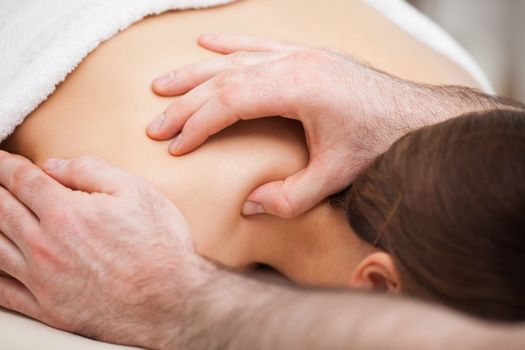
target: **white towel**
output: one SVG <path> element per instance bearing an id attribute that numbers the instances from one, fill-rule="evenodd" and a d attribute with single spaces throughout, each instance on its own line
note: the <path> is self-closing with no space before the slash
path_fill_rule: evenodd
<path id="1" fill-rule="evenodd" d="M 52 94 L 58 84 L 81 63 L 84 58 L 101 43 L 136 22 L 149 15 L 158 14 L 171 10 L 177 10 L 215 6 L 228 3 L 235 0 L 1 0 L 0 7 L 0 142 L 4 140 L 27 116 Z"/>
<path id="2" fill-rule="evenodd" d="M 146 16 L 172 10 L 214 6 L 231 2 L 236 0 L 0 0 L 0 142 L 4 140 L 27 116 L 52 94 L 58 84 L 64 80 L 69 73 L 73 71 L 84 58 L 101 43 Z M 490 85 L 470 56 L 441 29 L 402 0 L 366 0 L 372 5 L 405 30 L 438 51 L 446 55 L 472 73 L 480 82 L 488 92 L 492 92 Z"/>

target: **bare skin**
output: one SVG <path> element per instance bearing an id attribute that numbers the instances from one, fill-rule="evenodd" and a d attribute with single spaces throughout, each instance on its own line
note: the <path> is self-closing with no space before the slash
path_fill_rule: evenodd
<path id="1" fill-rule="evenodd" d="M 158 238 L 158 231 L 152 228 L 159 224 L 158 211 L 142 210 L 140 203 L 166 203 L 157 192 L 137 178 L 133 179 L 94 159 L 74 160 L 60 170 L 48 168 L 48 172 L 57 180 L 81 191 L 71 192 L 50 181 L 36 169 L 3 155 L 1 183 L 12 192 L 11 197 L 4 191 L 4 202 L 19 207 L 20 215 L 4 215 L 5 230 L 28 258 L 27 265 L 18 265 L 30 276 L 15 270 L 12 259 L 5 259 L 1 267 L 25 282 L 39 302 L 32 310 L 30 299 L 21 302 L 15 291 L 21 286 L 5 280 L 0 304 L 24 312 L 52 325 L 107 341 L 130 343 L 155 348 L 245 348 L 257 343 L 260 348 L 345 348 L 352 345 L 359 348 L 440 348 L 493 348 L 505 341 L 509 347 L 519 348 L 522 338 L 521 330 L 512 328 L 489 328 L 480 323 L 422 305 L 350 293 L 299 291 L 287 288 L 273 287 L 221 271 L 201 260 L 202 265 L 190 263 L 200 259 L 187 244 L 155 245 L 161 259 L 152 261 L 149 249 L 143 250 L 144 235 Z M 46 145 L 48 154 L 62 154 L 90 149 L 108 154 L 128 168 L 141 165 L 132 161 L 139 155 L 151 163 L 153 153 L 141 153 L 133 138 L 112 142 L 105 128 L 120 136 L 136 136 L 134 127 L 125 128 L 137 121 L 144 128 L 149 118 L 140 119 L 140 102 L 129 97 L 125 102 L 135 108 L 125 109 L 127 121 L 114 109 L 113 114 L 97 110 L 88 113 L 63 99 L 54 97 L 67 93 L 65 86 L 76 86 L 66 82 L 57 94 L 29 119 L 33 134 L 18 137 L 19 142 L 36 146 Z M 139 264 L 143 269 L 138 275 L 139 281 L 150 280 L 169 289 L 148 289 L 148 293 L 159 293 L 154 299 L 128 290 L 139 291 L 137 281 L 131 281 L 125 263 L 114 266 L 119 257 L 127 257 L 127 262 Z M 138 306 L 127 319 L 137 320 L 124 325 L 120 316 L 123 309 L 121 295 L 132 295 Z M 69 296 L 69 292 L 82 291 L 85 296 L 92 293 L 100 298 L 66 299 L 56 298 L 59 291 Z M 114 244 L 115 249 L 105 250 L 107 260 L 78 251 L 79 246 L 95 253 L 108 244 Z M 188 232 L 181 231 L 179 222 L 162 233 L 171 232 L 176 240 L 188 240 Z M 145 215 L 121 235 L 120 225 L 136 217 L 137 210 Z M 91 108 L 94 100 L 104 102 L 106 96 L 95 91 L 82 107 Z M 228 198 L 213 197 L 205 203 L 222 209 Z M 177 273 L 168 273 L 174 283 L 167 286 L 164 266 L 176 266 Z M 46 156 L 35 150 L 25 148 L 39 165 Z M 17 199 L 36 212 L 40 221 L 29 220 L 32 214 L 23 210 Z M 71 119 L 73 139 L 68 133 L 67 124 L 56 124 L 46 128 L 46 124 L 57 120 L 65 123 Z M 189 288 L 185 282 L 207 279 L 202 288 Z M 120 279 L 99 271 L 110 271 L 112 267 L 125 272 Z M 78 76 L 77 94 L 82 84 L 89 86 L 89 79 L 76 73 L 72 77 Z M 180 194 L 167 191 L 173 201 L 185 206 Z M 220 136 L 200 150 L 212 149 L 222 142 Z M 82 237 L 94 246 L 76 244 L 72 237 Z M 118 97 L 120 92 L 113 87 L 102 92 Z M 109 179 L 96 179 L 97 174 L 116 173 Z M 63 225 L 66 211 L 71 224 L 79 220 L 82 224 Z M 174 210 L 161 218 L 181 218 Z M 118 86 L 134 96 L 130 85 Z M 247 134 L 232 133 L 231 139 L 240 139 Z M 218 218 L 204 217 L 200 220 L 217 223 Z M 65 125 L 61 133 L 53 134 L 57 125 Z M 108 316 L 100 319 L 98 310 L 104 310 Z M 102 288 L 108 292 L 104 298 L 97 292 Z M 49 135 L 58 145 L 44 141 Z M 166 154 L 165 144 L 158 149 L 159 153 Z M 74 99 L 76 103 L 86 98 L 85 94 Z M 64 118 L 60 111 L 74 111 Z M 252 124 L 258 132 L 264 124 Z M 283 335 L 302 334 L 307 336 L 282 337 Z M 236 188 L 240 184 L 232 182 L 229 188 Z M 172 255 L 173 247 L 182 252 Z M 196 196 L 209 191 L 190 193 Z M 253 147 L 253 143 L 245 143 L 244 147 Z M 129 153 L 121 151 L 123 143 Z M 91 283 L 84 285 L 89 274 Z M 29 222 L 33 224 L 31 230 L 26 229 Z M 173 175 L 169 179 L 183 181 Z M 61 201 L 57 195 L 69 197 Z M 401 324 L 406 332 L 398 332 Z M 71 283 L 61 285 L 60 279 Z M 100 112 L 106 118 L 97 119 Z M 110 152 L 105 146 L 115 146 Z M 119 188 L 120 194 L 110 193 Z M 94 191 L 101 195 L 88 196 Z M 178 172 L 184 171 L 180 162 Z M 248 299 L 251 303 L 238 303 Z M 49 269 L 60 273 L 50 274 Z M 116 120 L 116 125 L 106 125 Z M 261 324 L 266 332 L 261 334 Z"/>
<path id="2" fill-rule="evenodd" d="M 243 33 L 278 37 L 310 44 L 339 48 L 400 76 L 426 82 L 475 85 L 470 77 L 458 67 L 406 35 L 374 11 L 359 1 L 335 1 L 329 8 L 321 1 L 288 1 L 284 2 L 266 1 L 246 1 L 215 9 L 190 12 L 174 12 L 144 20 L 99 47 L 67 79 L 48 100 L 35 111 L 3 146 L 7 150 L 25 155 L 39 165 L 50 156 L 69 157 L 86 154 L 98 155 L 125 169 L 148 179 L 175 203 L 188 220 L 193 231 L 198 251 L 204 255 L 229 266 L 245 270 L 259 263 L 270 265 L 294 281 L 302 283 L 347 286 L 352 270 L 368 250 L 350 231 L 342 214 L 324 202 L 294 220 L 284 220 L 267 216 L 248 218 L 240 215 L 244 199 L 258 186 L 273 180 L 282 179 L 305 167 L 308 157 L 300 124 L 280 119 L 255 121 L 238 124 L 213 137 L 197 151 L 183 157 L 175 158 L 166 153 L 167 142 L 154 142 L 146 136 L 145 129 L 151 119 L 169 105 L 172 99 L 155 96 L 150 89 L 151 78 L 177 66 L 214 56 L 195 45 L 195 40 L 203 29 L 225 32 L 235 32 L 242 28 Z M 311 23 L 323 23 L 322 28 Z"/>
<path id="3" fill-rule="evenodd" d="M 97 158 L 50 159 L 44 165 L 46 173 L 26 160 L 0 151 L 1 208 L 0 269 L 7 271 L 18 280 L 0 276 L 0 306 L 15 310 L 55 327 L 105 341 L 154 349 L 320 349 L 443 349 L 494 349 L 504 343 L 506 349 L 521 349 L 524 339 L 523 326 L 488 324 L 433 306 L 397 298 L 337 290 L 305 290 L 263 283 L 220 269 L 196 254 L 186 222 L 174 206 L 150 184 Z"/>

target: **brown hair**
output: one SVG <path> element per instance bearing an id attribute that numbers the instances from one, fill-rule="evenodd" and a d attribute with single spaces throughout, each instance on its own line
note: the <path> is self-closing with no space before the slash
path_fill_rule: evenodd
<path id="1" fill-rule="evenodd" d="M 442 303 L 471 314 L 491 319 L 506 320 L 525 320 L 525 112 L 495 111 L 469 114 L 412 132 L 399 140 L 385 153 L 380 156 L 357 177 L 350 189 L 335 199 L 342 200 L 351 226 L 362 239 L 390 253 L 400 273 L 403 293 Z"/>

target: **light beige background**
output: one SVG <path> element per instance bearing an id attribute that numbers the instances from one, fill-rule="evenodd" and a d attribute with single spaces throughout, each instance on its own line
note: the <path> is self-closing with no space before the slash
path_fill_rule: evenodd
<path id="1" fill-rule="evenodd" d="M 525 0 L 409 0 L 412 4 L 443 27 L 471 53 L 487 75 L 494 86 L 497 93 L 525 102 Z"/>

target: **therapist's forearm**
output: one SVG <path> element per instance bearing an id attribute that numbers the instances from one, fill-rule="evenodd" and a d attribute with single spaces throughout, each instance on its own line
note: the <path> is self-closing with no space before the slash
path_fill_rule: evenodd
<path id="1" fill-rule="evenodd" d="M 489 95 L 477 90 L 462 86 L 440 85 L 420 84 L 397 78 L 369 67 L 364 67 L 362 80 L 367 82 L 368 100 L 361 101 L 360 105 L 364 108 L 363 114 L 375 121 L 368 126 L 374 130 L 369 134 L 374 134 L 376 143 L 368 145 L 377 153 L 381 153 L 387 150 L 392 143 L 407 133 L 424 126 L 436 124 L 445 120 L 459 116 L 466 113 L 487 111 L 495 109 L 508 110 L 525 110 L 525 105 L 510 99 Z"/>
<path id="2" fill-rule="evenodd" d="M 496 326 L 485 324 L 438 307 L 403 299 L 345 291 L 321 290 L 304 290 L 268 284 L 222 271 L 212 278 L 188 300 L 188 315 L 183 324 L 177 324 L 178 331 L 171 335 L 170 349 L 345 349 L 493 349 L 504 340 L 508 349 L 519 349 L 525 338 L 522 330 L 508 326 Z"/>

